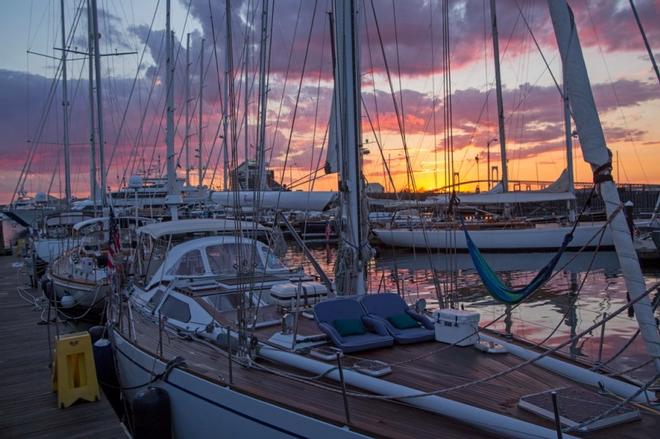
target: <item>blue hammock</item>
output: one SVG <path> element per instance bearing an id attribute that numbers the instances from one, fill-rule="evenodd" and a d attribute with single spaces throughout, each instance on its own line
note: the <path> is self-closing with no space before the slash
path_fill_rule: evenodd
<path id="1" fill-rule="evenodd" d="M 487 263 L 472 240 L 463 222 L 462 227 L 465 234 L 468 250 L 474 265 L 482 281 L 489 292 L 494 298 L 501 302 L 508 304 L 514 304 L 521 301 L 541 287 L 550 277 L 554 269 L 562 255 L 573 238 L 573 234 L 569 233 L 565 236 L 562 244 L 556 255 L 550 260 L 546 266 L 542 268 L 528 285 L 522 288 L 515 290 L 506 286 Z"/>

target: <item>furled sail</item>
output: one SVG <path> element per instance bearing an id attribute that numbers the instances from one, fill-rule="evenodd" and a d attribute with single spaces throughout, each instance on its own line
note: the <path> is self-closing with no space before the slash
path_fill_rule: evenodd
<path id="1" fill-rule="evenodd" d="M 327 142 L 326 149 L 327 153 L 324 168 L 326 174 L 336 173 L 339 172 L 339 146 L 338 142 L 339 136 L 337 132 L 338 127 L 337 120 L 338 117 L 336 105 L 336 95 L 333 91 L 333 97 L 328 128 Z"/>

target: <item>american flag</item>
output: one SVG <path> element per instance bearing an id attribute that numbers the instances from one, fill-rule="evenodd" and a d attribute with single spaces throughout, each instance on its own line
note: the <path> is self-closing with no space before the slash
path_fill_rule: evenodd
<path id="1" fill-rule="evenodd" d="M 109 218 L 109 236 L 108 259 L 108 267 L 112 270 L 116 269 L 120 262 L 119 260 L 115 261 L 115 257 L 120 251 L 120 237 L 118 225 L 112 209 L 111 207 Z"/>

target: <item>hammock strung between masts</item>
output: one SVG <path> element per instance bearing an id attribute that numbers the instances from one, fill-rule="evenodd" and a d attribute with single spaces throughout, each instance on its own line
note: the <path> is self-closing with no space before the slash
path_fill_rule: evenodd
<path id="1" fill-rule="evenodd" d="M 492 296 L 499 301 L 508 304 L 515 304 L 523 300 L 528 296 L 540 288 L 551 276 L 553 271 L 562 255 L 573 238 L 573 234 L 569 233 L 565 235 L 562 245 L 554 256 L 537 274 L 528 285 L 519 289 L 513 289 L 507 286 L 498 276 L 488 264 L 477 247 L 472 240 L 464 224 L 462 228 L 465 234 L 468 250 L 474 265 L 485 287 Z"/>

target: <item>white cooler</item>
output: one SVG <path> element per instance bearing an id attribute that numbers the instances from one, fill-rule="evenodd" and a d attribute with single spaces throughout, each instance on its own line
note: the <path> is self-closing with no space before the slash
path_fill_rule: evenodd
<path id="1" fill-rule="evenodd" d="M 298 307 L 308 307 L 317 303 L 326 298 L 328 293 L 327 289 L 323 284 L 316 282 L 302 282 L 300 286 L 296 283 L 288 282 L 274 285 L 270 290 L 270 294 L 276 304 L 284 308 L 296 308 L 296 299 L 299 299 Z"/>
<path id="2" fill-rule="evenodd" d="M 440 309 L 433 313 L 435 324 L 435 339 L 440 342 L 451 344 L 456 343 L 457 346 L 470 346 L 474 344 L 478 341 L 478 334 L 480 314 L 476 312 L 454 309 Z"/>

